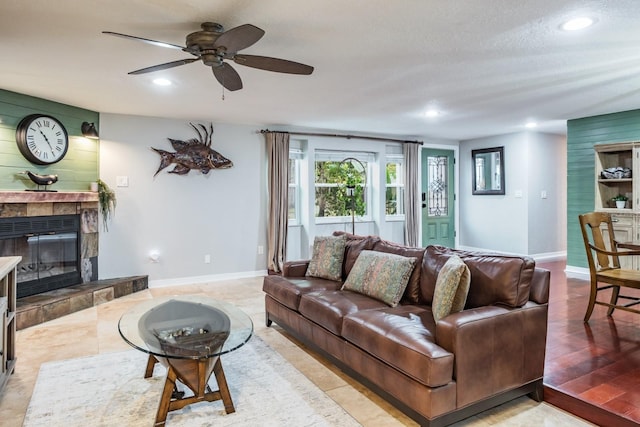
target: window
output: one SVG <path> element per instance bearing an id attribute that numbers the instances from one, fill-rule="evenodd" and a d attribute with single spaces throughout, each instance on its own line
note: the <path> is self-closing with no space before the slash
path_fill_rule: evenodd
<path id="1" fill-rule="evenodd" d="M 428 164 L 427 179 L 428 177 L 428 194 L 427 198 L 428 208 L 428 217 L 448 216 L 448 180 L 447 176 L 448 166 L 448 160 L 446 156 L 429 156 L 427 160 Z"/>
<path id="2" fill-rule="evenodd" d="M 315 180 L 315 218 L 345 219 L 353 214 L 359 217 L 368 217 L 367 197 L 369 177 L 369 164 L 373 159 L 373 155 L 368 153 L 340 152 L 325 152 L 317 151 L 314 170 Z"/>
<path id="3" fill-rule="evenodd" d="M 386 176 L 386 188 L 385 213 L 387 216 L 404 215 L 404 180 L 403 155 L 387 155 L 385 172 Z"/>
<path id="4" fill-rule="evenodd" d="M 486 189 L 485 176 L 485 158 L 479 157 L 475 157 L 475 168 L 476 184 L 474 189 L 478 188 L 482 189 Z"/>
<path id="5" fill-rule="evenodd" d="M 299 178 L 300 160 L 302 157 L 302 151 L 299 149 L 290 149 L 288 165 L 289 169 L 288 178 L 288 217 L 289 225 L 297 225 L 301 222 L 299 218 L 300 212 L 300 183 Z"/>

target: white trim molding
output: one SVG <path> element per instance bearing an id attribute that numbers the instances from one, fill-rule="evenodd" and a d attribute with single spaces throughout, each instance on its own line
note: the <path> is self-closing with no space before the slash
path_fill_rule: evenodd
<path id="1" fill-rule="evenodd" d="M 572 266 L 566 265 L 565 271 L 567 278 L 581 279 L 586 280 L 590 280 L 590 272 L 588 268 Z"/>

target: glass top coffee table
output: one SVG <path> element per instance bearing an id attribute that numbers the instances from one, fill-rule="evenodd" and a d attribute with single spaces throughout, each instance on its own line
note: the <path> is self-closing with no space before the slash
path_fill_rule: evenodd
<path id="1" fill-rule="evenodd" d="M 155 423 L 156 427 L 164 425 L 169 411 L 177 410 L 197 402 L 222 400 L 227 414 L 235 411 L 224 374 L 219 356 L 233 351 L 239 348 L 249 340 L 253 332 L 253 323 L 245 313 L 233 305 L 207 297 L 198 295 L 182 295 L 156 298 L 137 305 L 124 314 L 119 321 L 118 328 L 123 339 L 134 348 L 149 354 L 145 375 L 145 379 L 151 376 L 156 363 L 160 363 L 167 368 L 167 375 Z M 176 381 L 180 381 L 193 392 L 193 396 L 184 397 L 184 393 L 177 392 Z M 216 378 L 218 390 L 212 391 L 208 384 L 212 372 Z"/>

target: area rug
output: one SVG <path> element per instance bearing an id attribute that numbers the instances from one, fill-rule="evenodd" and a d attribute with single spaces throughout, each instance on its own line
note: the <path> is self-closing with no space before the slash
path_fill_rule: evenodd
<path id="1" fill-rule="evenodd" d="M 48 426 L 83 427 L 89 426 L 119 426 L 142 427 L 153 426 L 166 371 L 161 365 L 156 365 L 153 377 L 144 380 L 143 375 L 147 359 L 144 353 L 133 350 L 46 363 L 41 366 L 32 397 L 25 416 L 24 427 Z M 254 335 L 247 345 L 221 358 L 236 411 L 226 415 L 221 401 L 198 403 L 168 414 L 166 427 L 243 426 L 360 426 L 351 416 L 258 337 Z M 217 389 L 213 375 L 211 379 L 212 388 Z"/>

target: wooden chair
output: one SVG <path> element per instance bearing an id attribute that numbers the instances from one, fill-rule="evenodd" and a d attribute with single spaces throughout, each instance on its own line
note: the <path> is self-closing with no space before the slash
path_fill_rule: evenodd
<path id="1" fill-rule="evenodd" d="M 578 216 L 580 223 L 590 271 L 591 285 L 590 297 L 586 313 L 583 322 L 588 322 L 592 314 L 595 304 L 603 305 L 609 307 L 607 315 L 611 316 L 614 309 L 618 309 L 640 314 L 640 310 L 630 308 L 640 303 L 640 297 L 620 295 L 620 287 L 640 289 L 640 271 L 632 269 L 625 269 L 620 267 L 619 257 L 640 255 L 640 245 L 618 243 L 615 239 L 611 217 L 610 213 L 602 212 L 592 212 Z M 611 298 L 609 303 L 596 300 L 598 291 L 612 288 Z M 625 304 L 618 304 L 618 299 L 631 300 Z M 608 239 L 603 235 L 603 231 L 607 231 Z M 627 250 L 619 251 L 623 248 L 631 248 L 634 250 Z M 598 286 L 599 282 L 607 285 Z"/>

